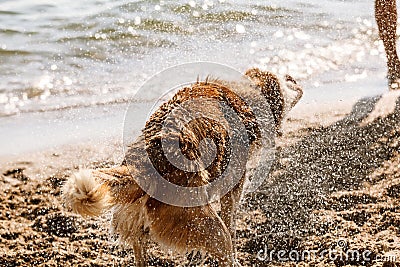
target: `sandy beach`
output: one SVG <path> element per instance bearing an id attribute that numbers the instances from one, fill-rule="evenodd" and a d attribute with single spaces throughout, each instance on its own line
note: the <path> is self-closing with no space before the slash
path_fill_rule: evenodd
<path id="1" fill-rule="evenodd" d="M 301 105 L 292 112 L 284 125 L 284 135 L 277 140 L 277 157 L 273 168 L 261 188 L 243 199 L 238 220 L 238 260 L 244 266 L 400 266 L 400 92 L 389 92 L 379 96 L 362 98 L 357 101 L 311 108 L 307 105 Z M 1 158 L 0 173 L 0 206 L 0 266 L 129 266 L 135 263 L 130 249 L 118 246 L 108 231 L 108 214 L 98 220 L 85 220 L 63 209 L 60 196 L 60 187 L 70 174 L 80 168 L 94 168 L 116 165 L 122 160 L 123 154 L 119 138 L 100 143 L 80 142 Z M 153 266 L 194 266 L 198 257 L 191 255 L 179 256 L 171 252 L 161 250 L 157 245 L 153 244 L 150 250 L 151 258 L 149 264 Z M 359 251 L 360 257 L 346 255 L 350 251 Z M 301 256 L 310 251 L 316 254 L 307 258 Z M 206 260 L 205 266 L 216 266 L 211 260 Z M 277 255 L 279 250 L 286 251 L 285 255 Z"/>

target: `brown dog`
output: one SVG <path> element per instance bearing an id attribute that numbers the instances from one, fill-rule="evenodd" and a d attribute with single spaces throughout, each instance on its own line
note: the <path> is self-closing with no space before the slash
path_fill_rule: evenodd
<path id="1" fill-rule="evenodd" d="M 167 133 L 162 132 L 163 127 L 173 127 L 174 118 L 168 117 L 178 106 L 192 100 L 206 97 L 223 102 L 235 111 L 243 124 L 250 143 L 250 153 L 260 137 L 257 121 L 251 108 L 221 81 L 207 81 L 196 83 L 177 92 L 173 98 L 161 106 L 148 120 L 141 136 L 131 145 L 121 166 L 107 169 L 89 170 L 82 170 L 70 177 L 63 188 L 63 196 L 67 207 L 84 216 L 99 216 L 106 210 L 111 210 L 113 216 L 112 223 L 112 230 L 119 235 L 120 241 L 130 244 L 134 249 L 137 266 L 146 266 L 147 261 L 146 250 L 147 239 L 151 239 L 163 246 L 181 253 L 192 251 L 207 252 L 217 260 L 220 266 L 234 266 L 235 256 L 233 241 L 235 237 L 234 214 L 242 193 L 245 176 L 240 177 L 234 187 L 220 199 L 221 207 L 221 215 L 219 216 L 213 206 L 207 203 L 203 205 L 192 207 L 184 207 L 167 204 L 150 196 L 148 189 L 157 191 L 163 188 L 145 188 L 146 192 L 138 184 L 139 179 L 146 179 L 158 173 L 167 181 L 183 187 L 198 187 L 211 183 L 223 173 L 230 161 L 229 136 L 223 124 L 210 118 L 201 118 L 193 120 L 184 130 Z M 245 74 L 254 82 L 256 88 L 266 99 L 271 109 L 277 133 L 281 125 L 284 114 L 298 102 L 302 95 L 302 90 L 289 75 L 280 81 L 274 74 L 250 68 Z M 170 163 L 163 150 L 163 143 L 177 137 L 179 138 L 181 153 L 189 159 L 197 159 L 201 156 L 200 143 L 206 138 L 212 139 L 216 147 L 216 155 L 212 163 L 206 168 L 191 172 L 179 169 Z M 217 116 L 224 116 L 224 112 L 219 105 L 204 107 Z"/>

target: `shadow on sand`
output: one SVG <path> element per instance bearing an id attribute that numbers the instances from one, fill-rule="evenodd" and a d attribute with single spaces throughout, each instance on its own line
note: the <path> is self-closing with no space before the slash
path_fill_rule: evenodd
<path id="1" fill-rule="evenodd" d="M 244 244 L 242 251 L 254 255 L 265 248 L 278 250 L 282 249 L 287 251 L 301 249 L 303 241 L 310 236 L 321 236 L 332 230 L 332 225 L 320 223 L 312 211 L 323 209 L 337 211 L 344 211 L 362 204 L 376 203 L 379 199 L 367 194 L 352 194 L 351 191 L 357 190 L 363 187 L 366 183 L 373 184 L 379 181 L 370 175 L 384 163 L 400 151 L 400 96 L 391 92 L 390 94 L 367 98 L 359 100 L 353 107 L 351 113 L 341 120 L 329 126 L 312 129 L 311 133 L 293 145 L 281 149 L 277 159 L 277 163 L 266 184 L 257 192 L 247 196 L 243 210 L 261 209 L 266 218 L 266 223 L 252 225 L 260 235 L 250 235 L 245 232 L 239 232 L 239 236 L 248 235 L 249 241 Z M 380 109 L 388 109 L 382 98 L 388 99 L 392 98 L 393 109 L 382 117 L 375 118 L 367 123 L 363 123 Z M 350 193 L 334 198 L 331 193 L 346 191 Z M 263 267 L 263 263 L 254 259 L 253 264 Z"/>

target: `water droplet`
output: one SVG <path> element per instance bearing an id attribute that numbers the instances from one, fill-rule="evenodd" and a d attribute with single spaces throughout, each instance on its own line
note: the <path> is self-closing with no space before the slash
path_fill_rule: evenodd
<path id="1" fill-rule="evenodd" d="M 53 81 L 51 77 L 47 75 L 45 75 L 41 77 L 37 84 L 37 87 L 40 89 L 52 89 L 53 87 Z"/>
<path id="2" fill-rule="evenodd" d="M 309 49 L 313 48 L 313 45 L 309 43 L 308 43 L 303 46 L 307 49 Z"/>
<path id="3" fill-rule="evenodd" d="M 363 24 L 367 26 L 368 27 L 372 27 L 373 24 L 372 23 L 370 20 L 364 19 L 363 22 Z"/>
<path id="4" fill-rule="evenodd" d="M 50 68 L 50 69 L 54 71 L 55 69 L 56 71 L 58 67 L 56 66 L 58 65 L 52 64 Z"/>
<path id="5" fill-rule="evenodd" d="M 0 103 L 4 104 L 4 103 L 8 102 L 8 97 L 4 94 L 0 94 Z"/>
<path id="6" fill-rule="evenodd" d="M 284 34 L 281 30 L 277 30 L 279 31 L 275 32 L 274 37 L 278 38 L 282 38 L 284 35 Z"/>
<path id="7" fill-rule="evenodd" d="M 296 31 L 294 34 L 295 37 L 300 40 L 306 40 L 310 38 L 310 36 L 304 32 L 302 31 Z"/>
<path id="8" fill-rule="evenodd" d="M 65 76 L 64 75 L 63 80 L 64 84 L 67 86 L 72 85 L 73 82 L 72 81 L 69 77 Z"/>
<path id="9" fill-rule="evenodd" d="M 379 51 L 376 49 L 371 49 L 370 51 L 370 55 L 375 56 L 379 55 Z"/>
<path id="10" fill-rule="evenodd" d="M 211 0 L 206 0 L 203 2 L 207 5 L 212 7 L 214 4 L 215 3 Z"/>
<path id="11" fill-rule="evenodd" d="M 246 32 L 246 30 L 244 26 L 240 24 L 236 24 L 236 32 L 241 33 L 241 34 Z"/>
<path id="12" fill-rule="evenodd" d="M 134 23 L 136 25 L 142 24 L 141 23 L 141 19 L 138 15 L 136 18 L 135 16 Z"/>
<path id="13" fill-rule="evenodd" d="M 128 28 L 128 32 L 132 34 L 135 34 L 136 32 L 132 26 L 129 26 Z"/>

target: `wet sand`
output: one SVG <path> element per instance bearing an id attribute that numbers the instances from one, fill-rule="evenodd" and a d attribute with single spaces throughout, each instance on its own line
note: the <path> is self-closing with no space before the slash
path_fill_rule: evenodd
<path id="1" fill-rule="evenodd" d="M 290 116 L 284 126 L 284 135 L 277 142 L 277 160 L 265 183 L 257 192 L 246 195 L 239 212 L 237 245 L 239 262 L 245 266 L 360 266 L 400 266 L 400 93 L 392 92 L 381 96 L 361 99 L 355 103 L 314 108 L 298 107 Z M 85 220 L 63 209 L 60 197 L 60 186 L 71 173 L 82 167 L 93 168 L 117 165 L 122 159 L 121 143 L 117 139 L 102 145 L 91 143 L 76 144 L 0 159 L 0 207 L 0 266 L 127 266 L 135 264 L 132 251 L 116 245 L 108 231 L 108 214 L 98 220 Z M 195 265 L 197 257 L 178 256 L 171 252 L 163 251 L 154 243 L 150 248 L 150 266 L 176 266 Z M 367 254 L 364 258 L 346 257 L 346 252 L 352 250 Z M 317 256 L 304 259 L 295 255 L 314 250 Z M 319 256 L 325 251 L 332 251 L 333 256 Z M 288 253 L 282 257 L 278 256 L 279 249 Z M 205 265 L 211 266 L 216 265 L 210 260 L 206 260 Z M 294 260 L 288 260 L 289 253 Z"/>

